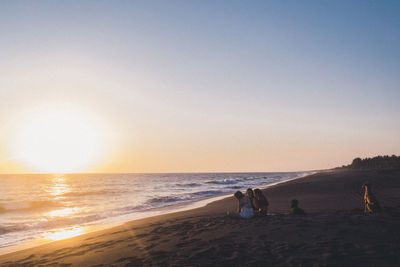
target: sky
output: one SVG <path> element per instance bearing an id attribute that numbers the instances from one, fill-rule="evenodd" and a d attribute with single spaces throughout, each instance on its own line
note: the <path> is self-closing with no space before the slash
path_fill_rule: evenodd
<path id="1" fill-rule="evenodd" d="M 43 143 L 51 137 L 67 140 L 85 123 L 95 134 L 71 140 L 56 151 L 48 149 L 38 153 L 66 154 L 65 147 L 71 148 L 68 153 L 84 154 L 86 140 L 103 149 L 90 151 L 97 156 L 96 160 L 73 171 L 80 172 L 223 172 L 316 170 L 349 164 L 354 157 L 400 154 L 400 29 L 400 1 L 41 1 L 0 1 L 0 173 L 19 173 L 40 171 L 23 160 L 25 152 L 13 143 L 18 139 L 20 148 L 30 146 L 32 131 L 45 134 Z M 64 121 L 58 108 L 76 114 L 76 123 L 71 119 L 68 124 L 47 125 L 46 131 L 40 126 L 26 126 L 46 110 Z M 31 153 L 30 163 L 42 155 Z"/>

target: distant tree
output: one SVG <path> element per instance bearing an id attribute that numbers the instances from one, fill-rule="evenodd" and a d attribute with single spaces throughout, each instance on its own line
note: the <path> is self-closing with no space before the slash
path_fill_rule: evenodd
<path id="1" fill-rule="evenodd" d="M 386 155 L 384 156 L 377 156 L 373 158 L 366 158 L 362 159 L 358 157 L 354 159 L 350 165 L 344 167 L 344 168 L 357 169 L 389 169 L 400 168 L 400 157 L 395 155 L 390 156 Z"/>
<path id="2" fill-rule="evenodd" d="M 355 158 L 352 162 L 351 166 L 353 167 L 351 168 L 357 168 L 361 167 L 362 159 L 360 158 Z"/>

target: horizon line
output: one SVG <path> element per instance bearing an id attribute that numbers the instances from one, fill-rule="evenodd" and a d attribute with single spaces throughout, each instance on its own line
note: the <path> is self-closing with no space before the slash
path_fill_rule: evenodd
<path id="1" fill-rule="evenodd" d="M 46 173 L 34 172 L 28 173 L 30 172 L 12 173 L 0 173 L 0 175 L 48 175 L 75 174 L 201 174 L 222 173 L 220 174 L 227 173 L 283 173 L 306 172 L 316 172 L 334 169 L 335 167 L 331 168 L 323 169 L 308 170 L 288 171 L 213 171 L 205 171 L 197 172 L 193 171 L 181 172 L 79 172 L 57 173 Z"/>

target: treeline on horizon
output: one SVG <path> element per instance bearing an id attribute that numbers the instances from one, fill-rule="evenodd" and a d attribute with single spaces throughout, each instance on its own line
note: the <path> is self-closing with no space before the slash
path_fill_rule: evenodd
<path id="1" fill-rule="evenodd" d="M 351 169 L 400 169 L 400 156 L 393 155 L 391 156 L 386 155 L 384 156 L 378 156 L 371 158 L 366 158 L 362 159 L 358 157 L 353 160 L 351 164 L 346 166 L 342 166 L 342 168 Z"/>

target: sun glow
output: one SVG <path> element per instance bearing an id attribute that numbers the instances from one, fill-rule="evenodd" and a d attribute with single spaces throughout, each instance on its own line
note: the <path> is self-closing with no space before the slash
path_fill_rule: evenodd
<path id="1" fill-rule="evenodd" d="M 89 116 L 88 113 L 71 106 L 53 106 L 41 109 L 31 114 L 17 132 L 15 140 L 14 151 L 16 155 L 24 164 L 42 172 L 63 173 L 81 171 L 96 163 L 104 152 L 104 146 L 105 142 L 100 125 L 94 116 Z"/>

